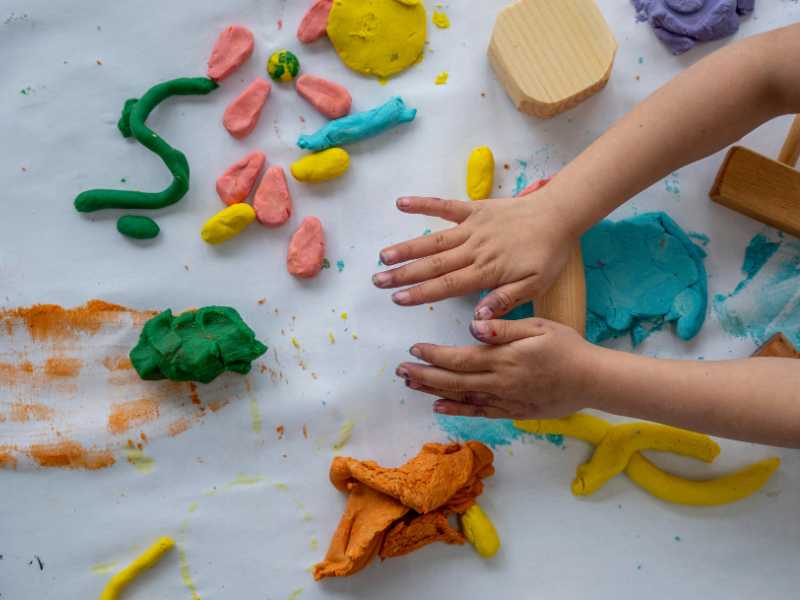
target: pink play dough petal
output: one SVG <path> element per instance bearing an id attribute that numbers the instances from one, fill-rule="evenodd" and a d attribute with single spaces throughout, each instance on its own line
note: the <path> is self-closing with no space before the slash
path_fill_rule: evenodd
<path id="1" fill-rule="evenodd" d="M 261 171 L 266 161 L 266 157 L 262 152 L 254 151 L 228 168 L 216 181 L 216 190 L 221 200 L 227 205 L 244 202 L 250 194 Z"/>
<path id="2" fill-rule="evenodd" d="M 310 43 L 315 41 L 326 35 L 329 14 L 332 7 L 332 0 L 316 0 L 303 17 L 297 31 L 297 38 L 303 43 Z"/>
<path id="3" fill-rule="evenodd" d="M 330 119 L 336 119 L 346 115 L 351 111 L 352 99 L 348 90 L 339 84 L 316 76 L 304 74 L 296 80 L 296 89 L 298 94 L 306 100 L 322 114 Z"/>
<path id="4" fill-rule="evenodd" d="M 262 224 L 269 227 L 276 227 L 285 223 L 290 217 L 292 213 L 292 201 L 284 170 L 279 166 L 272 166 L 267 171 L 261 181 L 255 195 L 253 203 L 257 220 Z"/>
<path id="5" fill-rule="evenodd" d="M 313 216 L 304 218 L 299 228 L 292 237 L 289 245 L 287 259 L 287 268 L 289 273 L 300 278 L 311 278 L 315 276 L 321 271 L 325 252 L 325 238 L 321 222 L 318 218 Z"/>
<path id="6" fill-rule="evenodd" d="M 263 78 L 257 78 L 226 108 L 223 118 L 223 124 L 232 136 L 239 138 L 245 137 L 251 133 L 257 124 L 262 110 L 271 90 L 271 84 Z"/>
<path id="7" fill-rule="evenodd" d="M 250 58 L 254 48 L 254 40 L 252 32 L 245 27 L 238 25 L 231 25 L 221 32 L 214 46 L 208 62 L 208 77 L 216 81 L 220 81 L 226 78 L 240 66 Z"/>

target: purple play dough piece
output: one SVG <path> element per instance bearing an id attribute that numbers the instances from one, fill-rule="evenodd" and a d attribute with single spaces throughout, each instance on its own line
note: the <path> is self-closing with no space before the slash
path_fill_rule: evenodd
<path id="1" fill-rule="evenodd" d="M 739 30 L 739 15 L 752 13 L 755 0 L 632 0 L 637 13 L 637 20 L 649 21 L 657 37 L 663 41 L 674 54 L 680 54 L 689 50 L 698 42 L 706 42 L 730 36 Z"/>

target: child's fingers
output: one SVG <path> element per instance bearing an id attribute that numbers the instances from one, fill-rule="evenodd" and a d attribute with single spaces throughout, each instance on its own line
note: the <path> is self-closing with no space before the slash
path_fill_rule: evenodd
<path id="1" fill-rule="evenodd" d="M 411 288 L 393 293 L 392 300 L 397 304 L 403 306 L 414 306 L 426 303 L 430 303 L 453 297 L 462 296 L 481 289 L 481 275 L 473 265 L 453 272 L 447 273 Z"/>
<path id="2" fill-rule="evenodd" d="M 493 376 L 489 373 L 461 373 L 414 363 L 402 363 L 396 370 L 397 375 L 416 385 L 453 392 L 483 392 L 490 393 L 497 387 Z"/>
<path id="3" fill-rule="evenodd" d="M 476 373 L 489 371 L 491 366 L 490 354 L 493 350 L 485 346 L 474 346 L 454 347 L 422 343 L 413 345 L 409 353 L 433 366 L 457 372 Z"/>
<path id="4" fill-rule="evenodd" d="M 514 413 L 499 405 L 478 405 L 454 401 L 447 399 L 440 399 L 434 402 L 433 409 L 438 414 L 453 416 L 480 417 L 496 419 L 509 419 L 518 418 Z"/>
<path id="5" fill-rule="evenodd" d="M 381 262 L 386 265 L 391 265 L 429 256 L 446 251 L 461 245 L 469 237 L 467 232 L 460 228 L 456 227 L 447 230 L 420 237 L 410 241 L 400 243 L 383 249 L 380 253 Z"/>
<path id="6" fill-rule="evenodd" d="M 414 390 L 441 398 L 448 399 L 455 402 L 471 404 L 477 406 L 485 406 L 498 404 L 500 400 L 491 394 L 482 392 L 454 392 L 421 386 L 412 382 L 406 382 L 407 387 Z"/>
<path id="7" fill-rule="evenodd" d="M 472 264 L 473 259 L 463 245 L 453 249 L 421 259 L 401 267 L 373 275 L 373 284 L 380 288 L 392 288 L 414 284 L 432 279 L 444 274 L 459 270 Z"/>
<path id="8" fill-rule="evenodd" d="M 470 325 L 470 331 L 477 340 L 492 345 L 506 344 L 523 339 L 543 335 L 546 331 L 547 320 L 535 317 L 521 320 L 507 320 L 473 321 Z"/>
<path id="9" fill-rule="evenodd" d="M 438 217 L 456 223 L 460 223 L 468 217 L 472 213 L 475 206 L 468 202 L 453 200 L 443 199 L 435 197 L 403 197 L 398 199 L 396 204 L 398 209 L 405 213 L 412 214 L 424 214 L 430 216 Z"/>
<path id="10" fill-rule="evenodd" d="M 535 275 L 516 282 L 504 285 L 492 291 L 477 304 L 475 311 L 475 317 L 479 320 L 485 320 L 502 317 L 516 307 L 531 301 L 537 294 L 539 285 L 539 278 Z"/>

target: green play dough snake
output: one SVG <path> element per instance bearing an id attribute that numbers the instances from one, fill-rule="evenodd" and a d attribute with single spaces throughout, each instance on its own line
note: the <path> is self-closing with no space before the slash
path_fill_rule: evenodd
<path id="1" fill-rule="evenodd" d="M 159 209 L 178 202 L 189 190 L 189 164 L 184 154 L 170 145 L 145 125 L 145 121 L 156 106 L 168 97 L 176 95 L 206 95 L 218 87 L 217 83 L 210 79 L 202 77 L 173 79 L 153 86 L 139 99 L 130 99 L 126 101 L 117 126 L 124 137 L 134 137 L 142 144 L 160 157 L 173 176 L 173 181 L 164 191 L 152 193 L 120 190 L 96 189 L 86 191 L 78 195 L 75 200 L 75 208 L 80 212 L 91 212 L 104 209 L 116 208 L 127 209 Z"/>

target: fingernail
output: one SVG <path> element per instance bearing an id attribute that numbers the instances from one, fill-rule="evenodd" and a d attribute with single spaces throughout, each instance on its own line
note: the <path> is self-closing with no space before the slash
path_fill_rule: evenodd
<path id="1" fill-rule="evenodd" d="M 373 275 L 372 279 L 373 283 L 376 287 L 382 288 L 387 286 L 390 282 L 391 278 L 387 273 L 380 273 Z"/>
<path id="2" fill-rule="evenodd" d="M 490 334 L 490 328 L 489 324 L 485 321 L 472 321 L 470 325 L 470 329 L 473 336 L 479 339 L 483 340 L 488 338 Z"/>
<path id="3" fill-rule="evenodd" d="M 403 305 L 408 305 L 411 301 L 411 295 L 406 291 L 401 291 L 393 294 L 392 299 L 396 304 Z"/>
<path id="4" fill-rule="evenodd" d="M 416 358 L 421 358 L 422 355 L 420 351 L 416 346 L 412 346 L 409 351 L 410 354 Z"/>
<path id="5" fill-rule="evenodd" d="M 489 308 L 484 306 L 475 311 L 475 316 L 477 320 L 488 320 L 492 319 L 493 315 L 493 311 Z"/>
<path id="6" fill-rule="evenodd" d="M 397 200 L 396 204 L 398 208 L 408 208 L 411 204 L 411 202 L 410 198 L 406 197 L 402 197 Z"/>
<path id="7" fill-rule="evenodd" d="M 421 389 L 422 385 L 416 382 L 415 382 L 408 380 L 406 382 L 406 386 L 413 390 L 417 390 Z"/>
<path id="8" fill-rule="evenodd" d="M 382 263 L 386 264 L 390 264 L 394 261 L 396 257 L 396 253 L 393 251 L 387 250 L 380 253 L 380 259 Z"/>
<path id="9" fill-rule="evenodd" d="M 408 370 L 402 367 L 398 367 L 395 372 L 397 376 L 402 378 L 406 380 L 408 380 L 409 376 Z"/>
<path id="10" fill-rule="evenodd" d="M 433 408 L 434 412 L 441 414 L 447 414 L 447 410 L 445 406 L 443 405 L 438 401 L 437 401 L 433 404 Z"/>

